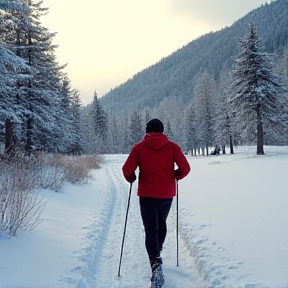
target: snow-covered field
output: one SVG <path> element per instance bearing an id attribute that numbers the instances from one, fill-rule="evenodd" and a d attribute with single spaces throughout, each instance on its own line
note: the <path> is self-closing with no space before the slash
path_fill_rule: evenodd
<path id="1" fill-rule="evenodd" d="M 255 156 L 256 147 L 239 147 L 233 155 L 187 157 L 191 165 L 192 171 L 186 178 L 179 182 L 179 220 L 180 244 L 179 267 L 176 267 L 176 201 L 174 201 L 168 222 L 168 234 L 163 253 L 164 267 L 166 282 L 163 288 L 199 288 L 203 287 L 248 288 L 288 288 L 288 228 L 286 222 L 288 218 L 288 147 L 265 147 L 266 156 Z M 140 217 L 138 201 L 136 194 L 137 183 L 133 184 L 121 270 L 121 277 L 117 277 L 120 253 L 129 189 L 129 185 L 123 178 L 121 168 L 127 155 L 106 155 L 106 160 L 101 169 L 92 171 L 94 179 L 89 185 L 78 186 L 66 185 L 62 192 L 42 191 L 50 200 L 42 215 L 44 219 L 41 225 L 31 232 L 19 232 L 17 237 L 0 236 L 0 288 L 50 288 L 75 287 L 82 288 L 147 287 L 149 283 L 150 269 L 144 245 L 144 233 Z"/>

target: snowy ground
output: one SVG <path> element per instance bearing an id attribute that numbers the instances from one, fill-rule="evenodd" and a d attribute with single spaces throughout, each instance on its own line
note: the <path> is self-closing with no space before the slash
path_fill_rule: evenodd
<path id="1" fill-rule="evenodd" d="M 163 288 L 199 288 L 203 287 L 248 288 L 288 288 L 288 230 L 286 226 L 288 197 L 288 147 L 277 148 L 265 147 L 266 156 L 255 156 L 256 147 L 240 148 L 235 150 L 235 155 L 188 157 L 192 170 L 186 178 L 179 182 L 180 251 L 179 264 L 176 268 L 176 204 L 174 200 L 168 223 L 168 234 L 163 253 L 164 267 L 166 282 Z M 138 201 L 136 194 L 137 184 L 133 185 L 121 271 L 121 277 L 117 277 L 122 237 L 129 190 L 129 184 L 125 182 L 120 169 L 128 155 L 110 155 L 101 169 L 93 171 L 94 180 L 88 185 L 78 186 L 67 185 L 61 193 L 45 191 L 46 196 L 50 199 L 43 213 L 44 221 L 33 232 L 19 232 L 17 237 L 0 236 L 0 288 L 48 288 L 52 287 L 105 288 L 123 287 L 146 288 L 149 282 L 150 270 L 148 260 L 144 246 L 144 233 L 140 217 Z"/>

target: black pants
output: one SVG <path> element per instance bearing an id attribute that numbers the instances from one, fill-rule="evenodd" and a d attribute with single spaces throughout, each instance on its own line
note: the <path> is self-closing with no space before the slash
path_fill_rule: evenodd
<path id="1" fill-rule="evenodd" d="M 166 237 L 167 229 L 166 220 L 170 210 L 172 202 L 172 198 L 167 199 L 163 199 L 146 197 L 139 197 L 140 207 L 141 214 L 143 223 L 145 230 L 145 244 L 148 255 L 150 260 L 159 255 Z"/>

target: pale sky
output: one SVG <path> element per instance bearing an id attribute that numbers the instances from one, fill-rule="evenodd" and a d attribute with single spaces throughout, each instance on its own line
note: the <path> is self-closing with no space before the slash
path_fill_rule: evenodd
<path id="1" fill-rule="evenodd" d="M 80 90 L 81 99 L 85 105 L 92 102 L 95 89 L 99 97 L 103 95 L 130 78 L 135 74 L 152 65 L 203 34 L 229 26 L 252 10 L 261 6 L 267 0 L 43 0 L 43 7 L 49 7 L 49 14 L 41 18 L 44 26 L 51 32 L 58 32 L 53 43 L 60 46 L 55 50 L 59 64 L 69 63 L 65 70 L 71 80 L 72 87 Z"/>

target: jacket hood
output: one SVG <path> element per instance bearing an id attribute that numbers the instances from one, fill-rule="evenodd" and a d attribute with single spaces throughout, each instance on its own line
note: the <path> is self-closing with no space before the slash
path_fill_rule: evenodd
<path id="1" fill-rule="evenodd" d="M 153 133 L 147 133 L 144 137 L 143 142 L 151 148 L 156 150 L 161 148 L 165 146 L 168 142 L 169 141 L 166 135 L 165 134 L 152 132 Z"/>

